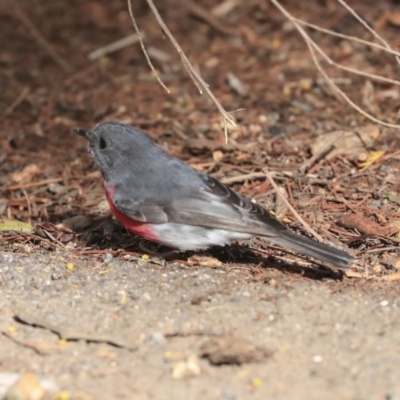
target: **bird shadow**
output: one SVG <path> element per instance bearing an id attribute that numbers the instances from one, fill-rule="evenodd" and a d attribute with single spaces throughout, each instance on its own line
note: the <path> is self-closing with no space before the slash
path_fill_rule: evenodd
<path id="1" fill-rule="evenodd" d="M 213 247 L 204 251 L 200 251 L 196 252 L 192 251 L 180 252 L 171 248 L 148 241 L 133 235 L 128 232 L 118 223 L 113 222 L 113 226 L 110 234 L 106 235 L 102 232 L 89 232 L 90 236 L 85 238 L 86 245 L 93 246 L 100 250 L 110 249 L 117 250 L 121 249 L 139 254 L 148 254 L 165 260 L 166 264 L 180 261 L 184 262 L 194 255 L 199 255 L 212 257 L 224 264 L 251 265 L 267 270 L 272 269 L 293 275 L 299 275 L 305 278 L 318 281 L 327 279 L 334 280 L 342 280 L 344 276 L 343 270 L 333 269 L 323 264 L 314 261 L 306 266 L 300 264 L 295 261 L 289 261 L 283 260 L 274 256 L 275 250 L 271 248 L 271 254 L 262 255 L 247 244 L 236 243 L 223 247 Z M 299 256 L 299 260 L 304 258 Z"/>
<path id="2" fill-rule="evenodd" d="M 267 270 L 268 269 L 275 269 L 285 273 L 300 275 L 305 278 L 318 281 L 326 279 L 337 280 L 343 280 L 344 276 L 344 270 L 334 269 L 315 261 L 311 262 L 307 259 L 309 265 L 305 266 L 300 264 L 295 261 L 292 262 L 279 259 L 273 255 L 274 250 L 271 250 L 271 255 L 262 256 L 257 251 L 246 245 L 234 243 L 234 244 L 220 248 L 213 248 L 208 251 L 210 255 L 216 258 L 223 263 L 252 264 Z"/>

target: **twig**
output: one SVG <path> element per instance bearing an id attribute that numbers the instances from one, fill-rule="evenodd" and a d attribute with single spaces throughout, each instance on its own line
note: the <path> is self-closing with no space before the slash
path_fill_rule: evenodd
<path id="1" fill-rule="evenodd" d="M 62 329 L 39 317 L 34 316 L 24 310 L 18 310 L 14 315 L 14 319 L 18 322 L 28 325 L 45 329 L 50 331 L 57 335 L 61 339 L 68 341 L 77 341 L 82 340 L 88 342 L 102 343 L 106 343 L 113 346 L 127 349 L 132 351 L 137 349 L 137 346 L 129 344 L 122 342 L 117 339 L 103 335 L 99 335 L 93 334 L 93 335 L 77 332 L 67 332 Z"/>
<path id="2" fill-rule="evenodd" d="M 26 343 L 16 338 L 12 335 L 5 331 L 2 331 L 1 334 L 9 339 L 18 345 L 32 350 L 37 353 L 37 354 L 42 356 L 46 354 L 36 346 L 34 344 Z"/>
<path id="3" fill-rule="evenodd" d="M 276 0 L 272 0 L 270 1 L 292 22 L 305 41 L 310 51 L 314 63 L 318 70 L 336 93 L 342 98 L 354 109 L 372 121 L 384 126 L 394 128 L 400 128 L 400 125 L 388 123 L 377 118 L 363 110 L 350 99 L 332 80 L 322 67 L 315 53 L 316 50 L 329 64 L 334 65 L 336 64 L 330 58 L 310 37 L 291 14 Z M 351 69 L 346 69 L 349 71 L 360 75 L 367 76 L 364 72 Z M 387 78 L 380 77 L 380 80 L 384 80 Z M 373 75 L 367 75 L 370 77 Z"/>
<path id="4" fill-rule="evenodd" d="M 234 36 L 238 36 L 238 31 L 234 29 L 224 26 L 218 19 L 218 18 L 201 6 L 197 4 L 191 0 L 185 0 L 185 4 L 189 9 L 192 14 L 199 18 L 203 20 L 213 28 L 218 31 L 226 35 Z"/>
<path id="5" fill-rule="evenodd" d="M 385 252 L 392 251 L 396 251 L 400 248 L 397 246 L 386 246 L 388 247 L 384 247 L 372 249 L 367 249 L 361 254 L 367 254 Z"/>
<path id="6" fill-rule="evenodd" d="M 146 0 L 151 10 L 163 32 L 168 38 L 177 52 L 185 69 L 201 94 L 205 91 L 213 102 L 222 116 L 223 119 L 225 138 L 228 142 L 227 124 L 229 123 L 232 127 L 236 127 L 237 125 L 234 117 L 225 110 L 209 88 L 209 85 L 205 82 L 201 76 L 192 65 L 173 35 L 163 20 L 152 0 Z M 135 29 L 140 41 L 142 50 L 150 67 L 155 74 L 155 70 L 151 63 L 149 56 L 146 51 L 137 26 L 136 21 L 133 15 L 131 0 L 127 0 L 129 12 Z M 163 87 L 169 92 L 169 91 L 159 78 L 157 79 Z"/>
<path id="7" fill-rule="evenodd" d="M 210 336 L 219 337 L 223 336 L 223 334 L 209 331 L 200 330 L 194 329 L 195 330 L 187 331 L 175 331 L 164 333 L 164 337 L 169 338 L 181 337 L 200 336 Z"/>
<path id="8" fill-rule="evenodd" d="M 156 19 L 163 31 L 167 36 L 178 53 L 185 68 L 188 73 L 198 88 L 201 95 L 202 93 L 202 87 L 207 93 L 216 106 L 223 117 L 225 128 L 225 136 L 227 141 L 227 129 L 226 125 L 228 121 L 233 127 L 236 127 L 236 123 L 234 118 L 228 114 L 216 98 L 210 89 L 208 84 L 204 81 L 200 75 L 192 65 L 188 59 L 180 46 L 161 17 L 159 13 L 152 0 L 146 0 Z"/>
<path id="9" fill-rule="evenodd" d="M 25 198 L 27 203 L 28 213 L 28 223 L 31 224 L 32 222 L 31 217 L 32 219 L 32 208 L 30 199 L 25 189 L 22 189 L 22 192 Z"/>
<path id="10" fill-rule="evenodd" d="M 218 4 L 212 8 L 211 13 L 216 17 L 221 17 L 225 15 L 229 12 L 231 11 L 238 6 L 241 2 L 241 0 L 227 0 L 222 3 Z"/>
<path id="11" fill-rule="evenodd" d="M 123 38 L 118 40 L 105 46 L 100 48 L 93 51 L 88 54 L 88 59 L 93 61 L 106 55 L 124 48 L 141 41 L 136 33 Z M 142 34 L 142 38 L 144 38 L 144 34 Z"/>
<path id="12" fill-rule="evenodd" d="M 258 179 L 265 178 L 265 174 L 262 172 L 254 172 L 252 173 L 244 174 L 227 178 L 222 179 L 221 181 L 225 184 L 229 185 L 230 184 L 237 183 L 252 179 Z"/>
<path id="13" fill-rule="evenodd" d="M 363 44 L 367 46 L 376 48 L 396 56 L 400 56 L 400 52 L 394 50 L 385 46 L 380 45 L 376 43 L 361 39 L 360 38 L 348 35 L 333 31 L 332 30 L 320 27 L 319 26 L 297 18 L 292 16 L 293 20 L 300 24 L 308 27 L 323 33 L 329 34 L 329 35 L 352 41 Z"/>
<path id="14" fill-rule="evenodd" d="M 40 32 L 28 17 L 18 5 L 14 1 L 14 11 L 17 16 L 25 26 L 31 33 L 32 35 L 43 48 L 50 56 L 65 72 L 69 73 L 72 71 L 72 67 L 59 55 L 53 47 Z"/>
<path id="15" fill-rule="evenodd" d="M 22 103 L 22 102 L 30 92 L 30 88 L 25 86 L 19 95 L 7 108 L 4 112 L 3 115 L 6 116 L 10 115 L 16 108 L 18 105 Z"/>
<path id="16" fill-rule="evenodd" d="M 318 27 L 317 25 L 311 24 L 294 17 L 292 17 L 294 22 L 295 21 L 300 24 L 330 35 L 361 43 L 366 45 L 370 47 L 374 47 L 379 49 L 388 53 L 396 56 L 396 58 L 400 56 L 400 53 L 391 49 L 388 49 L 382 46 L 375 43 L 366 41 L 355 37 L 346 35 L 339 33 L 326 29 Z M 400 86 L 400 81 L 374 74 L 361 71 L 354 68 L 348 67 L 340 64 L 331 59 L 321 48 L 317 46 L 315 42 L 316 49 L 325 60 L 331 65 L 337 68 L 357 75 L 366 77 L 378 81 L 389 83 Z"/>
<path id="17" fill-rule="evenodd" d="M 151 69 L 160 85 L 165 89 L 167 93 L 171 93 L 167 86 L 163 83 L 160 77 L 152 63 L 149 56 L 147 52 L 139 29 L 134 16 L 132 8 L 131 0 L 127 0 L 129 14 L 131 18 L 132 23 L 135 30 L 143 53 L 150 68 Z"/>
<path id="18" fill-rule="evenodd" d="M 308 46 L 310 50 L 314 63 L 319 71 L 335 91 L 353 108 L 361 114 L 372 121 L 384 126 L 394 128 L 400 128 L 400 125 L 388 123 L 379 119 L 368 113 L 362 109 L 351 100 L 335 83 L 334 84 L 328 75 L 324 70 L 318 60 L 315 54 L 313 47 L 318 48 L 318 47 L 314 42 L 306 40 Z"/>
<path id="19" fill-rule="evenodd" d="M 277 194 L 294 215 L 304 227 L 310 235 L 314 236 L 318 241 L 323 242 L 324 242 L 323 238 L 315 231 L 314 231 L 308 223 L 303 219 L 280 191 L 267 167 L 263 167 L 263 171 L 265 175 L 275 190 Z"/>
<path id="20" fill-rule="evenodd" d="M 350 12 L 357 21 L 378 40 L 388 49 L 391 50 L 391 49 L 388 43 L 374 30 L 353 10 L 346 2 L 342 0 L 338 0 L 339 3 Z M 399 57 L 396 57 L 396 58 L 399 64 L 400 62 L 400 61 Z"/>
<path id="21" fill-rule="evenodd" d="M 57 183 L 63 181 L 63 178 L 49 178 L 51 179 L 46 179 L 41 181 L 24 184 L 20 184 L 8 186 L 4 187 L 4 189 L 10 190 L 16 190 L 29 188 L 33 187 L 40 186 L 52 183 Z M 0 189 L 3 189 L 1 186 Z"/>

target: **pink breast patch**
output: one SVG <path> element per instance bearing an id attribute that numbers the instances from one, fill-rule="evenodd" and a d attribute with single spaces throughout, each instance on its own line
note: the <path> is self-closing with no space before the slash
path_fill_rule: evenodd
<path id="1" fill-rule="evenodd" d="M 159 240 L 157 236 L 152 228 L 151 224 L 136 221 L 125 215 L 117 209 L 113 202 L 112 197 L 117 189 L 113 188 L 109 188 L 106 182 L 104 182 L 105 191 L 107 200 L 110 208 L 113 214 L 123 225 L 127 229 L 131 232 L 150 241 L 159 242 Z"/>

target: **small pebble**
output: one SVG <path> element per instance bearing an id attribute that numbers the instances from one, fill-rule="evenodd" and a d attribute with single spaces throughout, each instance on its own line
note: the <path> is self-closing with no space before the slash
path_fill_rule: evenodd
<path id="1" fill-rule="evenodd" d="M 387 307 L 389 304 L 390 303 L 386 300 L 384 300 L 379 303 L 381 307 Z"/>
<path id="2" fill-rule="evenodd" d="M 165 342 L 165 336 L 160 332 L 152 332 L 149 337 L 149 341 L 152 343 L 156 344 L 160 344 L 164 342 Z"/>
<path id="3" fill-rule="evenodd" d="M 51 279 L 54 281 L 56 281 L 62 278 L 64 274 L 62 270 L 60 269 L 58 269 L 54 271 L 51 275 Z"/>
<path id="4" fill-rule="evenodd" d="M 316 355 L 313 357 L 313 361 L 316 363 L 321 363 L 323 361 L 323 357 L 320 355 Z"/>
<path id="5" fill-rule="evenodd" d="M 102 257 L 103 262 L 108 263 L 112 261 L 113 259 L 113 255 L 110 253 L 105 253 Z"/>
<path id="6" fill-rule="evenodd" d="M 225 400 L 235 400 L 237 399 L 237 395 L 232 391 L 230 390 L 226 390 L 222 392 L 222 398 Z"/>

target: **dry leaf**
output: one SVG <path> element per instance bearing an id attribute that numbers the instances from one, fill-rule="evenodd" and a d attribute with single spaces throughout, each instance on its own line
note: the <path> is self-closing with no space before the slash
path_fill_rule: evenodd
<path id="1" fill-rule="evenodd" d="M 70 229 L 72 231 L 77 232 L 82 231 L 88 228 L 93 222 L 93 218 L 83 215 L 77 215 L 75 216 L 64 220 L 61 224 L 57 225 L 57 227 Z"/>
<path id="2" fill-rule="evenodd" d="M 5 221 L 0 221 L 0 232 L 6 232 L 11 231 L 16 232 L 31 233 L 33 232 L 33 228 L 30 224 L 19 221 L 13 220 L 3 220 Z"/>
<path id="3" fill-rule="evenodd" d="M 351 270 L 346 270 L 345 273 L 346 277 L 353 278 L 363 278 L 364 276 L 364 275 L 358 272 Z"/>
<path id="4" fill-rule="evenodd" d="M 213 152 L 213 160 L 216 162 L 218 162 L 222 160 L 224 156 L 223 152 L 219 150 L 217 150 Z"/>
<path id="5" fill-rule="evenodd" d="M 41 173 L 42 172 L 36 164 L 29 164 L 21 171 L 12 174 L 11 179 L 15 182 L 20 183 L 20 182 L 32 180 L 33 176 L 34 176 Z"/>
<path id="6" fill-rule="evenodd" d="M 193 377 L 200 375 L 201 371 L 201 367 L 198 358 L 195 354 L 191 354 L 185 361 L 180 361 L 173 364 L 171 374 L 172 378 L 178 380 L 185 379 Z"/>
<path id="7" fill-rule="evenodd" d="M 6 393 L 3 400 L 42 400 L 46 394 L 46 393 L 39 380 L 37 376 L 30 372 L 25 372 L 20 378 Z"/>
<path id="8" fill-rule="evenodd" d="M 198 265 L 211 268 L 217 268 L 221 266 L 223 264 L 219 260 L 213 257 L 206 257 L 195 255 L 188 259 L 188 264 L 191 266 L 198 266 Z"/>
<path id="9" fill-rule="evenodd" d="M 400 272 L 399 272 L 392 274 L 387 277 L 387 280 L 390 281 L 395 281 L 400 280 Z"/>
<path id="10" fill-rule="evenodd" d="M 331 157 L 339 154 L 348 153 L 356 157 L 367 148 L 372 146 L 375 140 L 379 137 L 380 131 L 376 125 L 368 125 L 357 129 L 358 132 L 352 131 L 345 132 L 341 138 L 334 143 L 334 149 L 329 154 Z M 312 154 L 319 154 L 321 150 L 325 148 L 326 144 L 334 139 L 334 138 L 343 133 L 343 131 L 335 131 L 326 134 L 320 135 L 317 139 L 311 146 Z"/>
<path id="11" fill-rule="evenodd" d="M 287 191 L 283 186 L 278 187 L 280 193 L 281 194 L 276 196 L 275 213 L 276 217 L 279 219 L 283 218 L 286 214 L 288 210 L 286 203 L 282 200 L 282 196 L 287 199 L 289 198 Z"/>
<path id="12" fill-rule="evenodd" d="M 358 164 L 361 168 L 361 171 L 364 171 L 381 158 L 385 153 L 385 151 L 383 150 L 379 150 L 377 151 L 371 152 L 369 153 L 367 159 L 363 162 Z"/>

